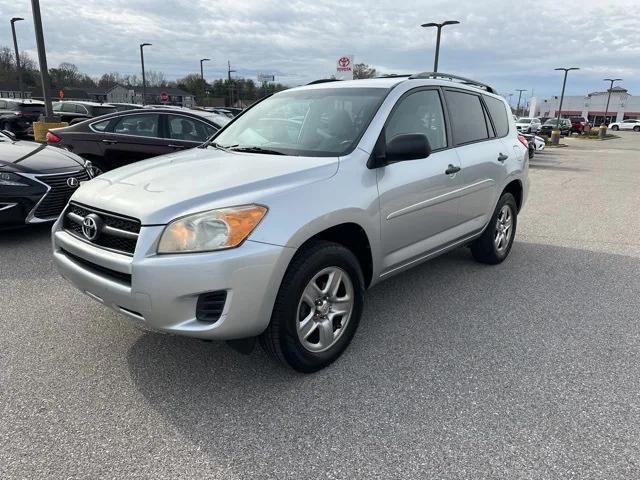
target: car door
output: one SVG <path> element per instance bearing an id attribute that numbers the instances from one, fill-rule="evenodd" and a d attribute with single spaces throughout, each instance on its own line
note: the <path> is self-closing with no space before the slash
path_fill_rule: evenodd
<path id="1" fill-rule="evenodd" d="M 452 128 L 453 140 L 461 165 L 460 180 L 462 184 L 460 195 L 460 223 L 464 234 L 472 234 L 483 228 L 494 209 L 497 196 L 497 190 L 506 174 L 504 163 L 513 153 L 513 149 L 504 144 L 494 131 L 485 108 L 481 93 L 455 89 L 445 89 L 446 103 Z M 502 124 L 506 126 L 507 133 L 509 123 L 505 104 L 500 100 L 487 96 L 487 100 L 491 102 L 491 109 L 502 115 Z M 503 127 L 499 134 L 506 134 Z"/>
<path id="2" fill-rule="evenodd" d="M 388 271 L 419 258 L 428 252 L 456 239 L 455 227 L 459 223 L 458 214 L 459 200 L 455 191 L 460 187 L 458 158 L 454 150 L 450 149 L 441 94 L 438 88 L 424 88 L 410 91 L 399 99 L 388 119 L 380 139 L 387 143 L 399 134 L 424 133 L 429 139 L 432 149 L 431 155 L 426 158 L 390 164 L 378 169 L 377 174 L 381 220 L 381 240 L 384 258 L 383 269 Z"/>
<path id="3" fill-rule="evenodd" d="M 194 148 L 203 143 L 217 131 L 214 127 L 205 122 L 191 116 L 180 114 L 165 114 L 166 126 L 164 136 L 167 140 L 167 147 L 173 150 L 178 150 Z"/>
<path id="4" fill-rule="evenodd" d="M 166 140 L 162 138 L 160 124 L 161 114 L 150 112 L 146 113 L 125 113 L 118 117 L 101 140 L 104 146 L 105 167 L 111 169 L 141 160 L 171 152 L 173 149 L 166 147 Z"/>

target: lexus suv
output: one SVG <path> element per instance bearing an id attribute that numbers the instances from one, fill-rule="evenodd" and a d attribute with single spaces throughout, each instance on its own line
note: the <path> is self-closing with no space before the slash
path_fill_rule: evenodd
<path id="1" fill-rule="evenodd" d="M 518 135 L 508 104 L 491 87 L 452 75 L 427 73 L 404 77 L 319 82 L 277 93 L 251 106 L 198 148 L 131 164 L 96 177 L 79 188 L 53 228 L 53 252 L 59 273 L 91 298 L 124 315 L 143 329 L 214 340 L 226 340 L 238 350 L 250 352 L 257 339 L 272 356 L 303 372 L 313 372 L 333 362 L 351 342 L 361 317 L 367 288 L 452 249 L 467 245 L 476 261 L 495 265 L 506 259 L 512 247 L 518 218 L 529 191 L 527 141 Z"/>

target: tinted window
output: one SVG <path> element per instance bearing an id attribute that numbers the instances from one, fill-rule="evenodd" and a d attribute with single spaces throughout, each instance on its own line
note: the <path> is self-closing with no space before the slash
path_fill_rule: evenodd
<path id="1" fill-rule="evenodd" d="M 171 139 L 198 142 L 204 142 L 214 134 L 216 130 L 212 126 L 208 125 L 203 122 L 184 116 L 174 115 L 167 115 L 169 128 L 169 138 Z"/>
<path id="2" fill-rule="evenodd" d="M 62 107 L 62 103 L 57 102 L 59 103 L 54 103 L 52 107 L 54 112 L 58 112 L 61 111 Z"/>
<path id="3" fill-rule="evenodd" d="M 115 107 L 111 106 L 96 106 L 92 108 L 94 117 L 95 116 L 99 116 L 111 113 L 115 113 L 117 111 Z"/>
<path id="4" fill-rule="evenodd" d="M 489 137 L 484 112 L 478 95 L 455 91 L 446 91 L 446 98 L 452 126 L 454 143 L 461 144 L 486 139 Z"/>
<path id="5" fill-rule="evenodd" d="M 158 137 L 159 114 L 134 114 L 132 115 L 126 115 L 120 118 L 115 125 L 113 131 L 114 133 L 147 137 Z"/>
<path id="6" fill-rule="evenodd" d="M 98 122 L 91 124 L 91 128 L 96 131 L 101 132 L 105 132 L 108 126 L 112 119 L 108 119 L 100 122 Z"/>
<path id="7" fill-rule="evenodd" d="M 496 132 L 496 137 L 502 137 L 507 135 L 509 131 L 509 125 L 507 113 L 505 105 L 501 100 L 486 96 L 484 98 Z M 521 118 L 519 121 L 523 123 L 531 123 L 531 118 Z"/>
<path id="8" fill-rule="evenodd" d="M 76 113 L 76 105 L 71 103 L 62 103 L 61 111 L 65 112 L 69 112 Z"/>
<path id="9" fill-rule="evenodd" d="M 436 90 L 426 90 L 417 92 L 409 95 L 400 100 L 385 129 L 387 143 L 398 135 L 416 133 L 426 134 L 433 150 L 447 147 L 444 117 L 440 96 Z"/>
<path id="10" fill-rule="evenodd" d="M 75 109 L 76 113 L 87 114 L 88 114 L 88 111 L 85 106 L 84 106 L 80 104 L 76 104 L 75 107 Z"/>

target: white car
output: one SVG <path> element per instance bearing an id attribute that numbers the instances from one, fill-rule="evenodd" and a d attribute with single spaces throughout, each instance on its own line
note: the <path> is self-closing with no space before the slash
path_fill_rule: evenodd
<path id="1" fill-rule="evenodd" d="M 543 150 L 544 150 L 546 144 L 544 139 L 538 136 L 534 136 L 534 143 L 536 151 L 539 152 Z"/>
<path id="2" fill-rule="evenodd" d="M 608 127 L 615 131 L 622 130 L 632 130 L 640 133 L 640 120 L 634 119 L 628 119 L 620 122 L 611 123 Z"/>
<path id="3" fill-rule="evenodd" d="M 518 131 L 526 133 L 537 133 L 540 129 L 542 125 L 541 121 L 537 118 L 524 117 L 520 117 L 516 122 L 516 127 Z"/>

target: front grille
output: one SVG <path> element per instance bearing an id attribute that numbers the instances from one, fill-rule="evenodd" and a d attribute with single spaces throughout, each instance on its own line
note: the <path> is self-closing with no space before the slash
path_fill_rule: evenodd
<path id="1" fill-rule="evenodd" d="M 62 211 L 77 187 L 70 187 L 67 183 L 68 178 L 75 178 L 82 182 L 90 179 L 85 169 L 76 172 L 53 175 L 42 175 L 34 177 L 38 180 L 48 185 L 51 188 L 38 205 L 34 213 L 34 217 L 41 219 L 54 219 L 58 217 Z"/>
<path id="2" fill-rule="evenodd" d="M 130 255 L 134 253 L 141 226 L 140 221 L 135 219 L 118 215 L 82 205 L 74 203 L 70 203 L 64 214 L 63 229 L 68 232 L 84 241 L 102 248 Z M 94 214 L 98 216 L 103 225 L 98 237 L 91 241 L 87 239 L 82 230 L 82 222 L 88 214 Z"/>
<path id="3" fill-rule="evenodd" d="M 217 291 L 201 294 L 198 298 L 196 309 L 196 318 L 200 321 L 210 323 L 216 322 L 220 317 L 223 311 L 226 302 L 227 292 L 225 291 Z"/>
<path id="4" fill-rule="evenodd" d="M 131 275 L 113 270 L 96 264 L 71 253 L 68 250 L 60 249 L 68 258 L 81 265 L 87 270 L 99 275 L 130 285 L 131 283 Z"/>

